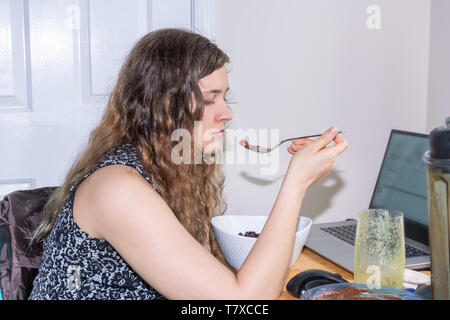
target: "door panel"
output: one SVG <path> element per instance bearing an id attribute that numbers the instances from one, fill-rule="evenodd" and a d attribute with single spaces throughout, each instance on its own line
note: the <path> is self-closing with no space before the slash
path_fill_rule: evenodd
<path id="1" fill-rule="evenodd" d="M 165 27 L 181 27 L 193 30 L 213 39 L 214 0 L 9 0 L 0 0 L 0 197 L 14 190 L 60 185 L 65 175 L 81 148 L 86 144 L 90 131 L 97 125 L 116 80 L 120 68 L 127 54 L 137 40 L 150 31 Z"/>

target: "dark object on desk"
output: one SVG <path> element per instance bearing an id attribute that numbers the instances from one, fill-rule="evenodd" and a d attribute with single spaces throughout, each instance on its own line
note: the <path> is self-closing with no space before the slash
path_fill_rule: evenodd
<path id="1" fill-rule="evenodd" d="M 45 187 L 37 189 L 14 191 L 4 196 L 0 203 L 0 288 L 4 300 L 20 300 L 27 299 L 31 291 L 34 278 L 38 271 L 42 258 L 42 243 L 36 243 L 29 251 L 27 238 L 31 236 L 33 232 L 41 222 L 43 215 L 43 208 L 49 197 L 56 189 L 56 187 Z"/>
<path id="2" fill-rule="evenodd" d="M 431 284 L 429 285 L 420 284 L 415 291 L 416 295 L 418 295 L 428 300 L 432 300 L 432 286 Z"/>
<path id="3" fill-rule="evenodd" d="M 430 134 L 430 157 L 434 159 L 450 159 L 450 116 L 445 121 L 445 125 L 437 128 L 433 129 Z M 450 171 L 445 171 L 446 174 Z"/>
<path id="4" fill-rule="evenodd" d="M 296 275 L 287 283 L 286 288 L 289 293 L 298 298 L 306 291 L 308 290 L 322 285 L 336 283 L 349 283 L 339 274 L 334 274 L 330 272 L 323 270 L 315 269 L 311 269 L 302 272 Z"/>

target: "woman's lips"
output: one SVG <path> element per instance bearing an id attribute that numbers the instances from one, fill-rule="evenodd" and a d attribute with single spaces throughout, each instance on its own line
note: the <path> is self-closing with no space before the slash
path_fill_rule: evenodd
<path id="1" fill-rule="evenodd" d="M 212 134 L 215 136 L 223 136 L 224 134 L 224 129 L 220 130 L 222 131 L 218 131 Z"/>

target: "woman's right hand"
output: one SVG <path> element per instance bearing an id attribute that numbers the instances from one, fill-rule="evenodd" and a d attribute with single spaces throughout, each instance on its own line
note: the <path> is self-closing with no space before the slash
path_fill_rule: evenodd
<path id="1" fill-rule="evenodd" d="M 327 174 L 334 168 L 334 163 L 336 159 L 341 153 L 347 149 L 348 145 L 347 141 L 338 133 L 336 127 L 331 127 L 316 140 L 306 139 L 301 139 L 304 141 L 295 141 L 288 149 L 289 152 L 294 155 L 291 160 L 286 175 L 296 182 L 299 188 L 305 190 L 315 182 L 322 177 Z M 327 147 L 327 145 L 332 141 L 336 142 L 333 146 Z"/>

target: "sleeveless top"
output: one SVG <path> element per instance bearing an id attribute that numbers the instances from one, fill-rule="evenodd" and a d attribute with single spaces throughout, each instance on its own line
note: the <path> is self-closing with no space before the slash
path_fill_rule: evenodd
<path id="1" fill-rule="evenodd" d="M 106 240 L 94 238 L 79 228 L 73 217 L 73 203 L 77 186 L 85 179 L 98 169 L 108 165 L 121 164 L 133 167 L 154 187 L 152 181 L 140 160 L 134 147 L 129 143 L 124 143 L 113 148 L 103 155 L 96 165 L 80 180 L 73 185 L 70 190 L 70 196 L 59 213 L 53 227 L 43 244 L 43 257 L 38 273 L 33 282 L 33 289 L 28 299 L 32 300 L 61 299 L 67 300 L 100 299 L 118 299 L 123 300 L 134 299 L 166 299 L 144 281 Z"/>

